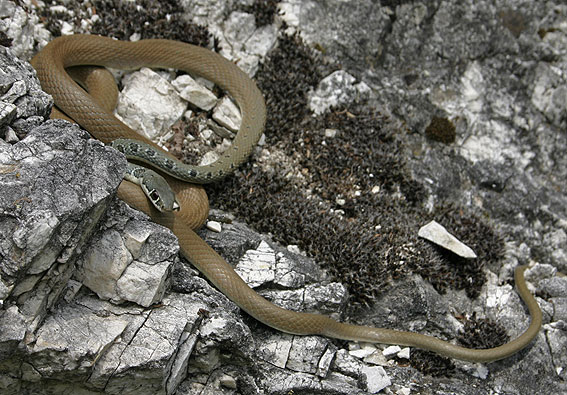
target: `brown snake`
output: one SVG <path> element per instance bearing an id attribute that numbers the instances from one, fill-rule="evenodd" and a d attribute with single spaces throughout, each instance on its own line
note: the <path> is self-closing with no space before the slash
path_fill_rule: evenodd
<path id="1" fill-rule="evenodd" d="M 106 143 L 120 137 L 142 140 L 159 150 L 157 146 L 120 122 L 113 115 L 79 87 L 64 71 L 69 66 L 92 65 L 131 69 L 147 66 L 180 69 L 203 77 L 215 83 L 228 92 L 235 99 L 242 113 L 242 126 L 234 140 L 232 148 L 217 162 L 198 171 L 217 173 L 221 177 L 246 160 L 263 129 L 265 120 L 265 107 L 262 95 L 254 83 L 237 66 L 211 51 L 191 45 L 167 40 L 144 40 L 136 42 L 124 42 L 97 36 L 77 35 L 56 38 L 31 60 L 44 90 L 52 95 L 57 106 L 94 136 Z M 294 312 L 279 307 L 260 296 L 245 283 L 223 259 L 192 230 L 201 226 L 208 215 L 208 199 L 202 187 L 166 176 L 182 208 L 177 212 L 160 212 L 153 207 L 137 185 L 123 180 L 118 191 L 118 196 L 130 205 L 146 213 L 156 222 L 170 228 L 178 238 L 182 254 L 223 293 L 250 315 L 267 325 L 284 332 L 301 335 L 321 335 L 345 340 L 404 345 L 428 350 L 453 358 L 478 362 L 488 362 L 508 357 L 527 346 L 539 332 L 543 316 L 536 301 L 529 291 L 524 279 L 525 266 L 516 267 L 515 281 L 518 292 L 528 307 L 531 318 L 530 325 L 519 337 L 499 347 L 479 350 L 461 347 L 433 337 L 410 332 L 340 323 L 324 315 Z"/>

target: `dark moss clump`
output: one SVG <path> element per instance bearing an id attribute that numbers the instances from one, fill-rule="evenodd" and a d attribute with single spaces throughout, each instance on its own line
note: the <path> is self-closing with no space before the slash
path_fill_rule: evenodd
<path id="1" fill-rule="evenodd" d="M 433 117 L 430 123 L 427 127 L 425 131 L 426 135 L 429 139 L 441 142 L 446 144 L 450 144 L 454 142 L 456 137 L 456 127 L 451 121 L 446 118 L 437 117 Z"/>
<path id="2" fill-rule="evenodd" d="M 378 294 L 386 290 L 392 278 L 404 276 L 403 249 L 391 248 L 407 243 L 414 222 L 416 205 L 411 202 L 419 202 L 423 194 L 418 183 L 412 181 L 404 165 L 403 147 L 395 136 L 396 130 L 384 116 L 363 106 L 337 109 L 315 118 L 307 106 L 307 93 L 322 79 L 323 73 L 335 69 L 332 65 L 323 65 L 314 52 L 303 44 L 299 37 L 282 35 L 279 39 L 276 48 L 258 71 L 257 81 L 265 97 L 268 117 L 265 131 L 268 149 L 285 154 L 293 166 L 277 162 L 264 169 L 252 159 L 233 176 L 216 185 L 208 187 L 211 206 L 232 211 L 259 231 L 271 233 L 276 240 L 285 245 L 295 244 L 322 263 L 336 278 L 347 286 L 355 302 L 367 304 Z M 399 188 L 403 191 L 410 191 L 413 195 L 393 200 L 390 195 Z M 324 132 L 328 129 L 336 130 L 335 137 L 327 137 Z M 341 210 L 345 216 L 332 214 L 332 210 Z M 337 204 L 337 198 L 341 198 L 345 201 Z M 373 187 L 378 187 L 380 192 L 372 191 Z"/>
<path id="3" fill-rule="evenodd" d="M 315 258 L 349 289 L 354 302 L 366 304 L 388 287 L 394 279 L 401 278 L 411 271 L 421 274 L 443 293 L 447 288 L 466 289 L 469 296 L 477 296 L 485 280 L 482 270 L 484 264 L 502 256 L 502 242 L 491 229 L 473 216 L 467 215 L 455 207 L 446 207 L 428 214 L 422 206 L 425 194 L 422 185 L 412 179 L 405 165 L 406 150 L 398 136 L 399 130 L 385 117 L 361 104 L 333 110 L 316 118 L 307 108 L 307 92 L 322 78 L 312 53 L 297 37 L 282 36 L 267 62 L 260 68 L 257 79 L 266 98 L 268 114 L 266 129 L 267 149 L 285 154 L 289 163 L 271 163 L 268 168 L 251 160 L 233 176 L 209 189 L 212 206 L 232 211 L 261 232 L 268 232 L 283 245 L 295 244 Z M 436 219 L 479 254 L 478 260 L 465 261 L 418 238 L 417 229 L 431 219 Z M 342 215 L 332 214 L 338 210 Z"/>
<path id="4" fill-rule="evenodd" d="M 64 21 L 76 27 L 75 31 L 79 32 L 83 30 L 81 26 L 82 19 L 89 18 L 95 13 L 99 18 L 93 25 L 90 33 L 114 37 L 123 40 L 128 40 L 134 34 L 139 34 L 141 38 L 164 38 L 192 43 L 201 46 L 209 46 L 209 34 L 206 28 L 188 22 L 183 18 L 184 11 L 177 0 L 158 1 L 154 0 L 142 0 L 135 2 L 115 0 L 92 0 L 89 7 L 79 3 L 58 2 L 54 1 L 51 5 L 62 4 L 71 12 L 53 12 L 48 6 L 41 11 L 42 19 L 47 29 L 55 36 L 61 35 L 61 26 Z"/>
<path id="5" fill-rule="evenodd" d="M 449 288 L 456 289 L 464 289 L 469 297 L 474 298 L 478 297 L 481 289 L 486 280 L 483 268 L 487 265 L 496 263 L 504 258 L 504 242 L 501 236 L 479 218 L 452 205 L 436 208 L 430 216 L 445 227 L 451 233 L 464 243 L 473 249 L 477 255 L 477 259 L 465 259 L 423 240 L 419 240 L 420 250 L 424 252 L 423 260 L 409 262 L 413 271 L 419 274 L 433 285 L 438 292 L 443 293 Z"/>
<path id="6" fill-rule="evenodd" d="M 300 128 L 301 123 L 306 117 L 311 115 L 307 105 L 307 94 L 322 78 L 315 53 L 305 46 L 298 36 L 283 35 L 278 39 L 277 48 L 269 54 L 267 61 L 260 65 L 256 78 L 258 85 L 264 96 L 268 110 L 265 132 L 268 144 L 272 145 L 276 143 L 279 138 L 287 136 L 290 130 Z"/>
<path id="7" fill-rule="evenodd" d="M 251 6 L 244 7 L 243 10 L 254 15 L 255 17 L 256 26 L 260 27 L 272 24 L 274 22 L 274 18 L 278 9 L 277 4 L 280 2 L 273 0 L 255 0 Z"/>
<path id="8" fill-rule="evenodd" d="M 418 370 L 424 374 L 436 377 L 450 374 L 455 370 L 455 366 L 449 358 L 444 357 L 432 352 L 417 349 L 412 351 L 410 361 L 411 366 Z"/>
<path id="9" fill-rule="evenodd" d="M 477 319 L 475 313 L 470 317 L 466 317 L 463 319 L 464 323 L 464 328 L 458 334 L 457 339 L 461 345 L 468 348 L 481 349 L 486 349 L 501 346 L 508 342 L 509 338 L 505 328 L 503 326 L 488 319 Z"/>
<path id="10" fill-rule="evenodd" d="M 12 39 L 7 36 L 4 32 L 0 31 L 0 45 L 6 47 L 11 47 L 12 43 Z"/>

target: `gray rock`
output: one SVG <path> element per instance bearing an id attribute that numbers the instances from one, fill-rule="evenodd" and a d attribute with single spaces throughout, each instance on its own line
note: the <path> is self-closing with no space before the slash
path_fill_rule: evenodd
<path id="1" fill-rule="evenodd" d="M 0 46 L 0 101 L 3 109 L 1 112 L 4 120 L 0 122 L 0 136 L 4 134 L 2 130 L 8 124 L 15 130 L 17 134 L 22 135 L 29 133 L 34 127 L 39 125 L 50 114 L 52 102 L 50 96 L 43 92 L 35 76 L 35 72 L 32 67 L 28 64 L 15 57 L 11 50 Z M 18 107 L 14 115 L 13 106 Z M 11 3 L 5 1 L 1 3 Z"/>
<path id="2" fill-rule="evenodd" d="M 169 133 L 173 124 L 181 118 L 186 108 L 186 104 L 169 81 L 164 78 L 159 74 L 147 68 L 142 68 L 141 70 L 133 73 L 124 78 L 123 83 L 125 87 L 120 93 L 116 113 L 126 124 L 154 141 L 158 141 Z"/>
<path id="3" fill-rule="evenodd" d="M 47 310 L 55 304 L 70 277 L 75 273 L 74 262 L 99 219 L 112 199 L 113 194 L 122 177 L 125 163 L 117 152 L 90 138 L 87 133 L 64 121 L 50 121 L 32 130 L 25 139 L 13 145 L 0 145 L 0 165 L 4 170 L 0 175 L 3 197 L 0 207 L 0 211 L 4 213 L 0 219 L 1 251 L 0 277 L 4 290 L 3 302 L 5 306 L 16 305 L 28 324 L 31 331 L 43 320 Z"/>
<path id="4" fill-rule="evenodd" d="M 555 393 L 565 393 L 565 325 L 562 312 L 565 284 L 554 272 L 564 269 L 562 240 L 566 227 L 567 203 L 563 186 L 567 175 L 564 92 L 565 36 L 564 25 L 565 6 L 558 1 L 529 2 L 509 9 L 489 1 L 404 2 L 389 8 L 376 1 L 280 1 L 283 17 L 314 47 L 324 49 L 326 57 L 336 60 L 344 71 L 376 92 L 370 103 L 413 132 L 398 136 L 411 148 L 411 170 L 416 178 L 425 180 L 430 206 L 449 199 L 493 220 L 509 240 L 510 260 L 504 268 L 490 266 L 489 281 L 478 300 L 470 301 L 463 292 L 449 291 L 446 296 L 437 294 L 430 285 L 418 277 L 393 285 L 358 322 L 412 330 L 452 339 L 460 325 L 453 314 L 470 310 L 504 324 L 513 336 L 526 325 L 525 311 L 508 282 L 514 263 L 540 262 L 526 276 L 542 298 L 546 326 L 532 345 L 514 357 L 484 366 L 457 362 L 457 373 L 440 378 L 424 375 L 409 367 L 380 363 L 391 383 L 386 391 L 405 393 L 409 388 L 417 392 L 460 393 L 537 393 L 542 388 Z M 104 390 L 109 393 L 197 393 L 364 393 L 371 390 L 363 376 L 369 365 L 340 348 L 344 344 L 313 337 L 300 338 L 279 333 L 252 321 L 183 262 L 170 257 L 176 247 L 168 232 L 149 225 L 147 218 L 114 201 L 100 223 L 81 221 L 68 227 L 62 237 L 56 237 L 66 219 L 53 210 L 51 199 L 65 207 L 74 194 L 37 196 L 25 183 L 20 193 L 17 173 L 2 164 L 0 175 L 12 183 L 2 185 L 2 197 L 32 197 L 48 207 L 18 222 L 29 203 L 22 201 L 1 206 L 0 249 L 1 253 L 0 310 L 0 391 L 4 393 L 72 393 Z M 344 294 L 310 259 L 292 254 L 239 223 L 225 225 L 220 235 L 204 230 L 199 233 L 234 265 L 264 240 L 274 252 L 274 279 L 261 285 L 264 294 L 302 309 L 331 312 L 344 311 Z M 174 259 L 172 288 L 161 297 L 161 285 L 131 302 L 117 306 L 101 299 L 78 281 L 80 272 L 65 265 L 77 261 L 77 246 L 81 225 L 98 229 L 91 248 L 107 238 L 127 257 L 151 266 Z M 253 52 L 240 63 L 251 71 L 278 29 L 274 26 L 259 32 L 231 16 L 231 46 L 224 37 L 225 21 L 247 1 L 182 1 L 192 19 L 209 26 L 233 60 L 241 55 L 230 48 Z M 15 282 L 13 273 L 22 271 L 10 261 L 19 251 L 37 255 L 41 245 L 51 247 L 66 244 L 57 272 L 45 258 L 25 267 L 34 268 Z M 432 117 L 442 115 L 456 124 L 456 143 L 448 146 L 427 140 L 422 133 Z M 52 309 L 21 308 L 19 295 L 47 292 L 44 304 Z M 19 134 L 42 122 L 47 110 L 9 124 Z M 159 254 L 149 253 L 158 246 L 145 236 L 147 227 L 166 244 Z M 9 93 L 10 100 L 22 93 L 21 82 Z M 130 279 L 147 272 L 134 265 Z M 349 92 L 348 84 L 337 89 L 337 95 Z M 45 274 L 53 275 L 49 284 L 42 285 Z M 9 145 L 0 143 L 0 153 L 8 152 Z M 150 308 L 138 306 L 162 299 Z M 306 306 L 303 299 L 306 294 L 313 303 Z M 14 232 L 21 222 L 28 229 Z M 73 142 L 86 140 L 75 135 Z M 109 153 L 100 145 L 101 155 Z"/>

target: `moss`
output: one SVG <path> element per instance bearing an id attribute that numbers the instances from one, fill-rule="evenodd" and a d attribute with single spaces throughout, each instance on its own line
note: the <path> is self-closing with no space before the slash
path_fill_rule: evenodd
<path id="1" fill-rule="evenodd" d="M 456 127 L 451 121 L 446 118 L 437 117 L 433 117 L 430 123 L 427 127 L 425 131 L 426 135 L 429 139 L 441 142 L 447 144 L 454 143 L 456 136 Z"/>
<path id="2" fill-rule="evenodd" d="M 114 37 L 123 40 L 128 40 L 134 34 L 139 34 L 141 38 L 164 38 L 182 41 L 202 46 L 209 46 L 209 34 L 206 28 L 190 23 L 185 20 L 183 9 L 176 0 L 159 1 L 155 0 L 141 0 L 134 2 L 115 0 L 92 0 L 89 7 L 77 2 L 52 2 L 52 4 L 63 4 L 71 12 L 54 12 L 48 7 L 43 8 L 40 13 L 47 29 L 55 36 L 61 35 L 62 22 L 66 22 L 74 26 L 77 32 L 82 31 L 81 23 L 82 19 L 87 19 L 95 14 L 100 18 L 92 25 L 91 33 Z"/>
<path id="3" fill-rule="evenodd" d="M 418 370 L 424 374 L 436 377 L 448 375 L 454 371 L 455 367 L 451 360 L 447 358 L 431 352 L 417 349 L 412 352 L 410 362 L 411 366 Z"/>
<path id="4" fill-rule="evenodd" d="M 469 297 L 477 298 L 486 279 L 483 268 L 499 261 L 504 258 L 504 240 L 497 232 L 477 216 L 462 208 L 451 205 L 445 205 L 437 208 L 428 216 L 441 224 L 451 233 L 464 243 L 473 249 L 477 255 L 477 259 L 466 259 L 423 240 L 419 241 L 422 250 L 427 252 L 422 261 L 410 261 L 413 271 L 419 274 L 433 285 L 438 292 L 444 293 L 447 288 L 458 289 L 464 289 Z"/>
<path id="5" fill-rule="evenodd" d="M 251 13 L 255 16 L 256 27 L 260 27 L 268 25 L 274 23 L 274 18 L 278 9 L 277 4 L 280 2 L 273 0 L 255 0 L 253 4 L 250 6 L 243 7 L 243 11 Z"/>
<path id="6" fill-rule="evenodd" d="M 0 45 L 6 47 L 11 47 L 12 43 L 12 39 L 7 36 L 4 32 L 0 31 Z"/>
<path id="7" fill-rule="evenodd" d="M 500 346 L 505 344 L 510 340 L 506 330 L 503 326 L 488 319 L 478 319 L 475 313 L 471 316 L 466 316 L 462 319 L 464 326 L 462 330 L 458 333 L 457 339 L 461 345 L 468 348 L 481 349 L 486 349 Z"/>

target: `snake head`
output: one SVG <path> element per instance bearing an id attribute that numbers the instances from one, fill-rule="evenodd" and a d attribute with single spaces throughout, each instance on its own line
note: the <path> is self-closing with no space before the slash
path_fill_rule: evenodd
<path id="1" fill-rule="evenodd" d="M 151 202 L 160 212 L 176 211 L 180 209 L 180 206 L 173 191 L 167 182 L 162 176 L 151 170 L 147 170 L 140 180 L 140 186 Z"/>

